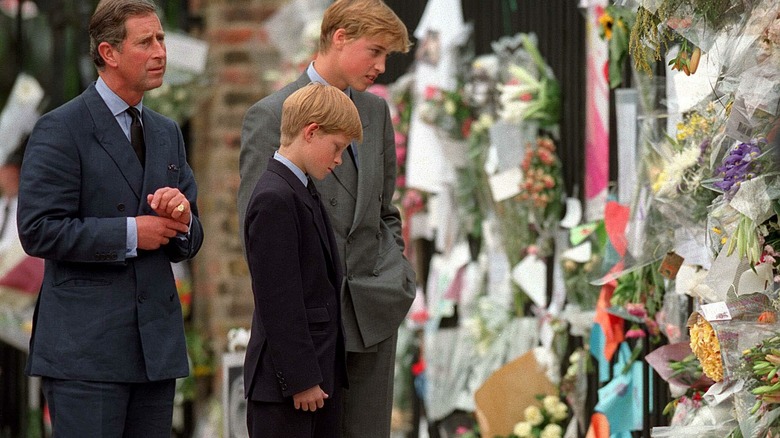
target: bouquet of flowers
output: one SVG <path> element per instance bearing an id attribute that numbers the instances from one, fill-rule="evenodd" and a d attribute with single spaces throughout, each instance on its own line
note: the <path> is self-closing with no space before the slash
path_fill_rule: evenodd
<path id="1" fill-rule="evenodd" d="M 560 106 L 561 102 L 560 87 L 530 36 L 526 34 L 521 34 L 521 40 L 524 48 L 532 61 L 532 66 L 522 66 L 513 64 L 508 67 L 509 78 L 504 84 L 497 84 L 500 92 L 500 104 L 499 117 L 511 123 L 520 123 L 526 120 L 532 120 L 538 122 L 540 127 L 544 128 L 556 126 L 560 120 Z"/>
<path id="2" fill-rule="evenodd" d="M 523 175 L 521 186 L 522 190 L 518 196 L 519 203 L 527 209 L 530 223 L 535 229 L 540 238 L 536 245 L 545 253 L 549 253 L 548 247 L 563 210 L 562 166 L 556 154 L 556 146 L 551 138 L 543 136 L 537 138 L 535 145 L 528 144 L 526 147 L 525 156 L 521 164 Z"/>
<path id="3" fill-rule="evenodd" d="M 690 348 L 699 360 L 704 374 L 715 382 L 720 382 L 723 378 L 723 366 L 720 343 L 711 324 L 699 313 L 695 313 L 692 317 L 690 323 Z"/>
<path id="4" fill-rule="evenodd" d="M 712 157 L 714 150 L 713 143 L 718 141 L 722 125 L 714 102 L 710 102 L 701 109 L 686 114 L 683 121 L 678 123 L 676 138 L 667 137 L 665 141 L 655 147 L 656 155 L 655 159 L 658 163 L 652 188 L 655 200 L 659 201 L 658 208 L 672 227 L 679 226 L 698 229 L 703 229 L 709 206 L 717 195 L 703 184 L 712 174 Z"/>
<path id="5" fill-rule="evenodd" d="M 608 42 L 609 61 L 607 66 L 610 88 L 618 88 L 622 83 L 624 66 L 625 62 L 628 57 L 629 41 L 629 29 L 633 27 L 634 17 L 634 13 L 627 8 L 611 4 L 604 8 L 598 5 L 597 9 L 600 37 Z"/>
<path id="6" fill-rule="evenodd" d="M 780 406 L 780 360 L 780 335 L 776 334 L 762 340 L 757 344 L 743 352 L 744 370 L 747 376 L 746 387 L 755 400 L 747 413 L 751 416 L 741 423 L 753 430 L 752 436 L 780 436 L 780 410 L 776 409 Z"/>
<path id="7" fill-rule="evenodd" d="M 709 229 L 715 252 L 725 249 L 729 256 L 736 251 L 737 257 L 746 258 L 752 267 L 761 262 L 764 256 L 767 240 L 778 233 L 777 211 L 780 206 L 777 201 L 780 196 L 780 183 L 778 179 L 774 159 L 775 151 L 768 148 L 765 140 L 755 140 L 747 143 L 742 142 L 730 149 L 717 170 L 717 177 L 710 181 L 713 188 L 722 193 L 713 201 L 710 213 L 711 225 Z"/>
<path id="8" fill-rule="evenodd" d="M 677 65 L 682 72 L 684 67 L 688 69 L 688 75 L 696 69 L 691 70 L 691 56 L 700 46 L 702 50 L 710 48 L 714 41 L 712 36 L 723 30 L 732 29 L 736 32 L 740 31 L 739 27 L 742 23 L 751 4 L 740 0 L 661 0 L 652 2 L 642 2 L 642 6 L 637 9 L 636 17 L 630 36 L 629 49 L 637 68 L 651 72 L 650 63 L 661 58 L 666 48 L 682 40 L 687 42 L 691 45 L 680 52 L 686 54 L 679 57 Z"/>
<path id="9" fill-rule="evenodd" d="M 422 106 L 420 116 L 422 120 L 439 128 L 449 137 L 456 140 L 463 140 L 468 138 L 470 134 L 472 124 L 474 120 L 474 111 L 467 103 L 464 93 L 463 85 L 461 84 L 453 91 L 441 89 L 434 86 L 427 86 L 424 95 L 424 105 Z"/>
<path id="10" fill-rule="evenodd" d="M 513 433 L 505 438 L 561 438 L 563 435 L 563 429 L 562 424 L 569 417 L 568 406 L 560 400 L 559 396 L 547 395 L 548 396 L 537 395 L 537 399 L 541 402 L 541 407 L 534 405 L 528 406 L 524 412 L 524 420 L 519 422 L 514 426 Z"/>
<path id="11" fill-rule="evenodd" d="M 629 320 L 646 324 L 656 335 L 659 330 L 654 320 L 657 312 L 661 310 L 665 291 L 663 278 L 659 272 L 660 261 L 656 261 L 626 272 L 617 278 L 617 284 L 613 292 L 610 304 L 623 308 L 618 310 L 624 312 Z"/>

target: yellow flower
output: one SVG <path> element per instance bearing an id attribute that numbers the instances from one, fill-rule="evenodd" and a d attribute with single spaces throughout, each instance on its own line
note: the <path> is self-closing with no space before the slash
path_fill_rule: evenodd
<path id="1" fill-rule="evenodd" d="M 697 315 L 696 321 L 690 328 L 690 343 L 691 349 L 701 363 L 703 372 L 714 381 L 719 383 L 723 378 L 723 365 L 721 356 L 720 345 L 714 330 L 708 321 L 705 320 L 701 315 Z"/>
<path id="2" fill-rule="evenodd" d="M 667 179 L 667 175 L 665 170 L 661 170 L 658 174 L 651 188 L 654 194 L 659 192 L 662 186 L 666 183 Z"/>
<path id="3" fill-rule="evenodd" d="M 598 21 L 603 31 L 603 35 L 605 39 L 610 40 L 612 36 L 612 28 L 614 23 L 614 19 L 609 13 L 605 11 L 598 19 Z"/>

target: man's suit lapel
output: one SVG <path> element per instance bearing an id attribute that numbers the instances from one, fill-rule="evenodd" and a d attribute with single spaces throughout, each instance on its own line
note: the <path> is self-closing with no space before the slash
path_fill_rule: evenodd
<path id="1" fill-rule="evenodd" d="M 127 138 L 113 115 L 92 84 L 83 94 L 86 105 L 91 115 L 95 128 L 95 136 L 100 144 L 116 164 L 119 170 L 139 200 L 141 199 L 144 171 Z"/>
<path id="2" fill-rule="evenodd" d="M 292 187 L 296 194 L 300 197 L 315 219 L 314 223 L 330 263 L 333 264 L 331 243 L 328 237 L 327 228 L 329 225 L 325 216 L 327 213 L 319 208 L 319 202 L 315 199 L 305 186 L 303 186 L 296 176 L 283 164 L 271 157 L 268 168 L 281 177 Z M 320 216 L 323 220 L 317 220 Z"/>
<path id="3" fill-rule="evenodd" d="M 372 201 L 371 197 L 374 192 L 374 183 L 376 180 L 376 175 L 383 175 L 383 169 L 376 167 L 382 163 L 378 163 L 377 154 L 383 147 L 380 139 L 380 144 L 372 143 L 366 144 L 367 139 L 377 138 L 374 131 L 378 128 L 376 124 L 372 125 L 370 115 L 370 108 L 364 94 L 353 90 L 352 98 L 359 113 L 362 124 L 364 143 L 357 146 L 360 167 L 357 172 L 358 180 L 355 213 L 353 221 L 352 231 L 362 219 L 367 210 L 368 206 Z M 352 162 L 346 162 L 339 167 L 351 166 Z"/>

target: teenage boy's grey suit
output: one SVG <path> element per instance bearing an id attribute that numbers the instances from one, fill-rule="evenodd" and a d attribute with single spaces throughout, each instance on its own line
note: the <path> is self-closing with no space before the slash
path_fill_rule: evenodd
<path id="1" fill-rule="evenodd" d="M 375 428 L 389 428 L 389 406 L 392 402 L 392 386 L 396 332 L 407 313 L 415 294 L 415 275 L 412 267 L 403 255 L 400 213 L 392 203 L 396 180 L 396 161 L 394 135 L 388 107 L 384 100 L 374 94 L 352 90 L 352 99 L 359 112 L 363 127 L 363 143 L 357 146 L 359 166 L 357 171 L 346 151 L 343 164 L 330 175 L 316 184 L 332 222 L 345 277 L 342 293 L 343 321 L 348 352 L 373 353 L 379 351 L 381 365 L 375 362 L 369 365 L 372 371 L 356 369 L 357 363 L 348 359 L 348 374 L 351 384 L 347 394 L 348 403 L 359 402 L 365 410 L 366 423 L 374 425 L 363 436 L 379 437 Z M 269 159 L 278 146 L 282 105 L 289 95 L 311 81 L 305 71 L 296 81 L 258 102 L 249 109 L 243 123 L 240 163 L 241 180 L 238 199 L 239 220 L 242 231 L 249 198 Z M 364 387 L 379 390 L 381 394 L 359 395 Z M 376 405 L 376 413 L 369 412 Z"/>

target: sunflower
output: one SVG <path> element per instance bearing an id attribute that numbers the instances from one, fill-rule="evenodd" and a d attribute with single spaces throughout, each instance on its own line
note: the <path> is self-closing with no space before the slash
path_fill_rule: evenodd
<path id="1" fill-rule="evenodd" d="M 612 30 L 614 23 L 614 18 L 606 10 L 599 16 L 598 21 L 601 28 L 601 36 L 607 40 L 610 40 L 612 36 Z"/>

